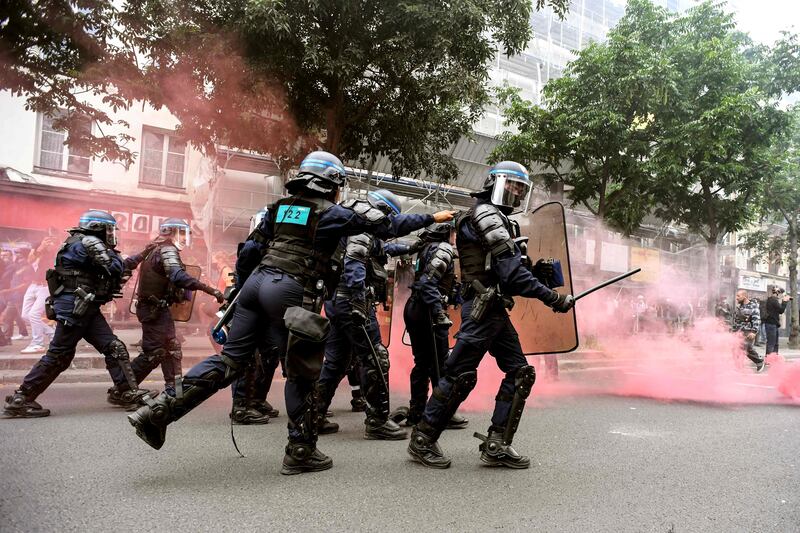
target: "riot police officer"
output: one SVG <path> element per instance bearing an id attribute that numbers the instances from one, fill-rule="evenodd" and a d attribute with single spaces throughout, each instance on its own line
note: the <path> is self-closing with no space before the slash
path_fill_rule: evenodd
<path id="1" fill-rule="evenodd" d="M 444 362 L 449 352 L 449 328 L 453 325 L 446 312 L 455 284 L 454 259 L 457 253 L 450 242 L 453 226 L 449 224 L 435 224 L 421 233 L 420 237 L 425 244 L 418 255 L 415 271 L 415 280 L 411 287 L 411 294 L 404 307 L 404 320 L 411 343 L 414 362 L 410 375 L 410 398 L 409 407 L 400 407 L 391 414 L 390 418 L 399 424 L 404 421 L 405 425 L 413 426 L 421 421 L 424 408 L 428 398 L 429 383 L 435 387 L 443 373 Z M 446 427 L 456 429 L 467 427 L 468 420 L 455 413 Z"/>
<path id="2" fill-rule="evenodd" d="M 535 371 L 523 355 L 517 333 L 507 313 L 516 295 L 537 298 L 557 312 L 567 312 L 574 304 L 573 296 L 558 294 L 538 281 L 525 261 L 515 240 L 519 233 L 518 226 L 507 217 L 513 212 L 526 210 L 530 191 L 530 181 L 526 169 L 518 163 L 508 161 L 497 164 L 491 168 L 481 191 L 474 193 L 476 204 L 456 220 L 456 243 L 460 262 L 462 282 L 466 288 L 461 312 L 462 324 L 456 336 L 457 341 L 446 362 L 444 375 L 439 381 L 426 405 L 422 420 L 413 430 L 408 452 L 413 459 L 429 467 L 448 468 L 451 462 L 440 449 L 438 439 L 451 417 L 476 384 L 478 364 L 488 350 L 506 375 L 500 384 L 488 436 L 474 434 L 483 441 L 480 447 L 482 461 L 489 465 L 528 469 L 530 462 L 528 457 L 520 456 L 511 446 L 528 396 L 535 381 Z"/>
<path id="3" fill-rule="evenodd" d="M 186 221 L 176 218 L 168 218 L 159 225 L 159 234 L 148 247 L 148 251 L 141 263 L 137 293 L 136 315 L 142 326 L 142 336 L 141 351 L 131 364 L 137 382 L 142 382 L 160 363 L 165 383 L 165 388 L 172 393 L 181 394 L 181 368 L 182 352 L 181 345 L 177 338 L 174 320 L 170 310 L 171 304 L 188 302 L 191 297 L 186 291 L 201 291 L 213 296 L 221 303 L 224 299 L 220 291 L 201 282 L 187 273 L 180 256 L 180 251 L 191 245 L 191 229 Z M 113 404 L 128 406 L 121 396 L 125 391 L 115 387 L 108 391 L 108 401 Z"/>
<path id="4" fill-rule="evenodd" d="M 442 212 L 435 215 L 401 215 L 390 217 L 367 202 L 353 200 L 340 205 L 335 203 L 339 189 L 346 181 L 346 172 L 340 160 L 328 152 L 312 152 L 301 163 L 298 173 L 287 181 L 286 187 L 290 195 L 274 203 L 267 212 L 266 225 L 269 245 L 257 271 L 253 272 L 243 286 L 236 305 L 229 335 L 220 355 L 213 355 L 190 370 L 184 378 L 183 398 L 164 393 L 128 417 L 139 437 L 157 450 L 163 445 L 168 424 L 180 418 L 241 375 L 256 351 L 276 350 L 280 358 L 284 358 L 287 380 L 284 388 L 289 434 L 281 472 L 286 475 L 329 469 L 332 465 L 332 460 L 317 449 L 317 387 L 329 321 L 319 314 L 326 292 L 336 286 L 339 269 L 330 261 L 342 237 L 368 232 L 384 237 L 403 235 L 432 223 L 452 219 L 452 211 Z"/>
<path id="5" fill-rule="evenodd" d="M 279 416 L 279 412 L 266 399 L 269 392 L 275 371 L 280 363 L 274 350 L 265 354 L 258 353 L 253 363 L 248 366 L 244 374 L 231 385 L 233 402 L 230 418 L 235 425 L 256 425 L 268 423 L 270 419 Z M 264 207 L 251 218 L 250 232 L 246 240 L 239 246 L 235 268 L 235 290 L 239 292 L 247 279 L 263 258 L 268 244 L 268 229 L 264 223 L 268 208 Z"/>
<path id="6" fill-rule="evenodd" d="M 386 244 L 379 238 L 366 233 L 348 237 L 342 244 L 344 248 L 344 262 L 343 273 L 332 299 L 325 302 L 325 313 L 331 322 L 331 332 L 326 343 L 324 363 L 320 378 L 320 413 L 326 413 L 339 384 L 346 374 L 352 357 L 358 358 L 361 364 L 361 382 L 366 403 L 365 438 L 377 440 L 399 440 L 407 438 L 405 431 L 389 418 L 389 354 L 382 341 L 374 304 L 386 302 L 388 275 L 385 268 L 388 256 L 404 255 L 415 252 L 408 245 L 397 243 Z M 401 214 L 400 200 L 388 190 L 381 189 L 367 193 L 368 204 L 389 216 Z M 319 429 L 321 434 L 338 432 L 338 425 L 322 418 Z"/>
<path id="7" fill-rule="evenodd" d="M 126 392 L 119 399 L 128 403 L 140 401 L 149 391 L 139 389 L 131 367 L 128 350 L 123 342 L 115 336 L 100 309 L 101 305 L 110 301 L 121 288 L 123 271 L 135 267 L 141 259 L 141 253 L 124 260 L 116 250 L 116 220 L 110 213 L 98 210 L 89 210 L 81 216 L 77 227 L 68 230 L 69 235 L 57 253 L 54 268 L 47 271 L 46 278 L 50 295 L 47 301 L 46 311 L 49 319 L 56 320 L 56 328 L 47 352 L 33 367 L 14 394 L 6 398 L 4 414 L 13 417 L 42 417 L 50 415 L 50 411 L 41 407 L 35 400 L 70 364 L 75 355 L 77 343 L 83 338 L 105 356 L 106 366 L 116 387 Z"/>

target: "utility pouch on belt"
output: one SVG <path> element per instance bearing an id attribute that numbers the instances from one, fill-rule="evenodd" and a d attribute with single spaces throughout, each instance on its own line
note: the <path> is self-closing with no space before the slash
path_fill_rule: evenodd
<path id="1" fill-rule="evenodd" d="M 48 269 L 45 277 L 48 288 L 49 293 L 51 297 L 57 296 L 64 290 L 64 286 L 62 285 L 60 277 L 58 273 L 55 269 Z"/>
<path id="2" fill-rule="evenodd" d="M 494 303 L 496 296 L 496 287 L 485 288 L 478 280 L 473 280 L 471 285 L 476 294 L 473 300 L 472 308 L 470 313 L 470 317 L 473 321 L 480 322 L 485 315 L 489 307 Z"/>
<path id="3" fill-rule="evenodd" d="M 53 296 L 48 296 L 45 301 L 45 313 L 48 320 L 56 320 L 56 313 L 53 306 Z"/>
<path id="4" fill-rule="evenodd" d="M 91 293 L 87 293 L 83 288 L 77 287 L 74 292 L 75 297 L 72 315 L 77 318 L 85 315 L 88 310 L 91 303 L 94 299 L 95 295 Z"/>
<path id="5" fill-rule="evenodd" d="M 298 306 L 287 308 L 284 317 L 284 322 L 289 332 L 285 367 L 288 379 L 299 378 L 309 380 L 318 380 L 321 371 L 324 355 L 325 342 L 330 330 L 330 322 L 327 318 Z"/>

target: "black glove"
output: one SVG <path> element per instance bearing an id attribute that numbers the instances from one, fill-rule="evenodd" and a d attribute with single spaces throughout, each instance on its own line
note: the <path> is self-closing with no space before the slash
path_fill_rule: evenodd
<path id="1" fill-rule="evenodd" d="M 158 247 L 158 244 L 154 242 L 149 242 L 142 251 L 141 254 L 142 256 L 146 256 L 156 248 Z"/>
<path id="2" fill-rule="evenodd" d="M 453 324 L 453 323 L 443 309 L 433 317 L 433 326 L 436 328 L 450 328 Z"/>
<path id="3" fill-rule="evenodd" d="M 555 274 L 555 271 L 552 263 L 548 262 L 544 259 L 539 259 L 533 267 L 532 273 L 535 277 L 541 281 L 549 280 L 553 278 Z"/>
<path id="4" fill-rule="evenodd" d="M 125 284 L 129 281 L 133 274 L 132 270 L 126 269 L 122 272 L 120 280 L 120 285 L 124 285 Z"/>
<path id="5" fill-rule="evenodd" d="M 204 292 L 214 297 L 217 301 L 217 303 L 221 304 L 225 302 L 224 295 L 219 290 L 207 285 L 205 285 L 200 289 Z"/>
<path id="6" fill-rule="evenodd" d="M 354 325 L 359 326 L 365 325 L 368 321 L 369 317 L 366 300 L 352 300 L 351 320 Z"/>
<path id="7" fill-rule="evenodd" d="M 575 301 L 574 297 L 569 294 L 560 294 L 554 291 L 553 291 L 551 300 L 544 303 L 552 308 L 554 312 L 565 313 L 574 307 Z"/>
<path id="8" fill-rule="evenodd" d="M 420 251 L 424 247 L 425 243 L 424 241 L 420 239 L 416 239 L 408 248 L 407 255 L 412 255 Z"/>

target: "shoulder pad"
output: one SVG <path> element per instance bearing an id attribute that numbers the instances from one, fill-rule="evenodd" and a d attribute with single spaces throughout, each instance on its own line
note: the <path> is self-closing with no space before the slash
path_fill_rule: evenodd
<path id="1" fill-rule="evenodd" d="M 90 258 L 101 266 L 106 268 L 110 267 L 112 260 L 107 245 L 102 240 L 97 237 L 89 235 L 81 236 L 81 243 L 85 248 Z"/>
<path id="2" fill-rule="evenodd" d="M 449 243 L 441 242 L 437 246 L 433 251 L 427 265 L 425 273 L 429 277 L 439 280 L 445 275 L 452 264 L 455 256 L 455 252 L 453 248 Z"/>
<path id="3" fill-rule="evenodd" d="M 507 252 L 514 253 L 515 246 L 508 228 L 506 217 L 494 205 L 488 204 L 481 204 L 476 207 L 472 216 L 472 223 L 480 238 L 484 245 L 488 247 L 491 254 L 496 257 Z"/>
<path id="4" fill-rule="evenodd" d="M 160 251 L 162 264 L 166 273 L 170 274 L 174 271 L 184 269 L 179 253 L 176 247 L 172 245 L 165 245 L 160 248 Z"/>
<path id="5" fill-rule="evenodd" d="M 347 258 L 363 262 L 365 262 L 369 259 L 371 246 L 372 243 L 370 235 L 364 233 L 348 237 L 346 247 L 345 254 Z"/>
<path id="6" fill-rule="evenodd" d="M 372 223 L 377 223 L 387 218 L 387 215 L 378 209 L 375 208 L 366 201 L 355 199 L 350 199 L 341 204 L 344 207 L 352 210 L 357 214 Z"/>

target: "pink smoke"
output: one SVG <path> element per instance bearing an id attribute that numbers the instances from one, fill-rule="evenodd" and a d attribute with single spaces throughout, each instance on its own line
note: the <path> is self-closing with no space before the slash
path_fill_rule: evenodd
<path id="1" fill-rule="evenodd" d="M 655 282 L 623 298 L 619 289 L 613 286 L 594 293 L 578 302 L 576 313 L 581 346 L 576 353 L 551 356 L 566 362 L 558 380 L 547 379 L 542 357 L 531 356 L 527 359 L 537 368 L 537 380 L 528 403 L 532 405 L 558 397 L 598 394 L 651 398 L 662 401 L 686 401 L 728 404 L 800 404 L 800 364 L 786 362 L 780 357 L 768 357 L 769 367 L 766 373 L 756 374 L 752 363 L 745 357 L 740 334 L 729 332 L 729 326 L 696 305 L 691 325 L 674 328 L 656 314 L 656 308 L 674 305 L 696 304 L 705 293 L 705 287 L 688 280 L 704 278 L 704 274 L 692 275 L 662 265 L 659 277 Z M 409 389 L 409 374 L 413 364 L 410 348 L 402 344 L 404 295 L 400 294 L 395 303 L 392 327 L 390 384 L 393 392 L 407 394 Z M 479 366 L 477 386 L 461 408 L 466 411 L 491 411 L 503 374 L 488 353 Z M 649 309 L 641 315 L 639 333 L 633 334 L 634 308 L 640 294 Z M 575 293 L 614 275 L 605 274 L 574 288 Z"/>

